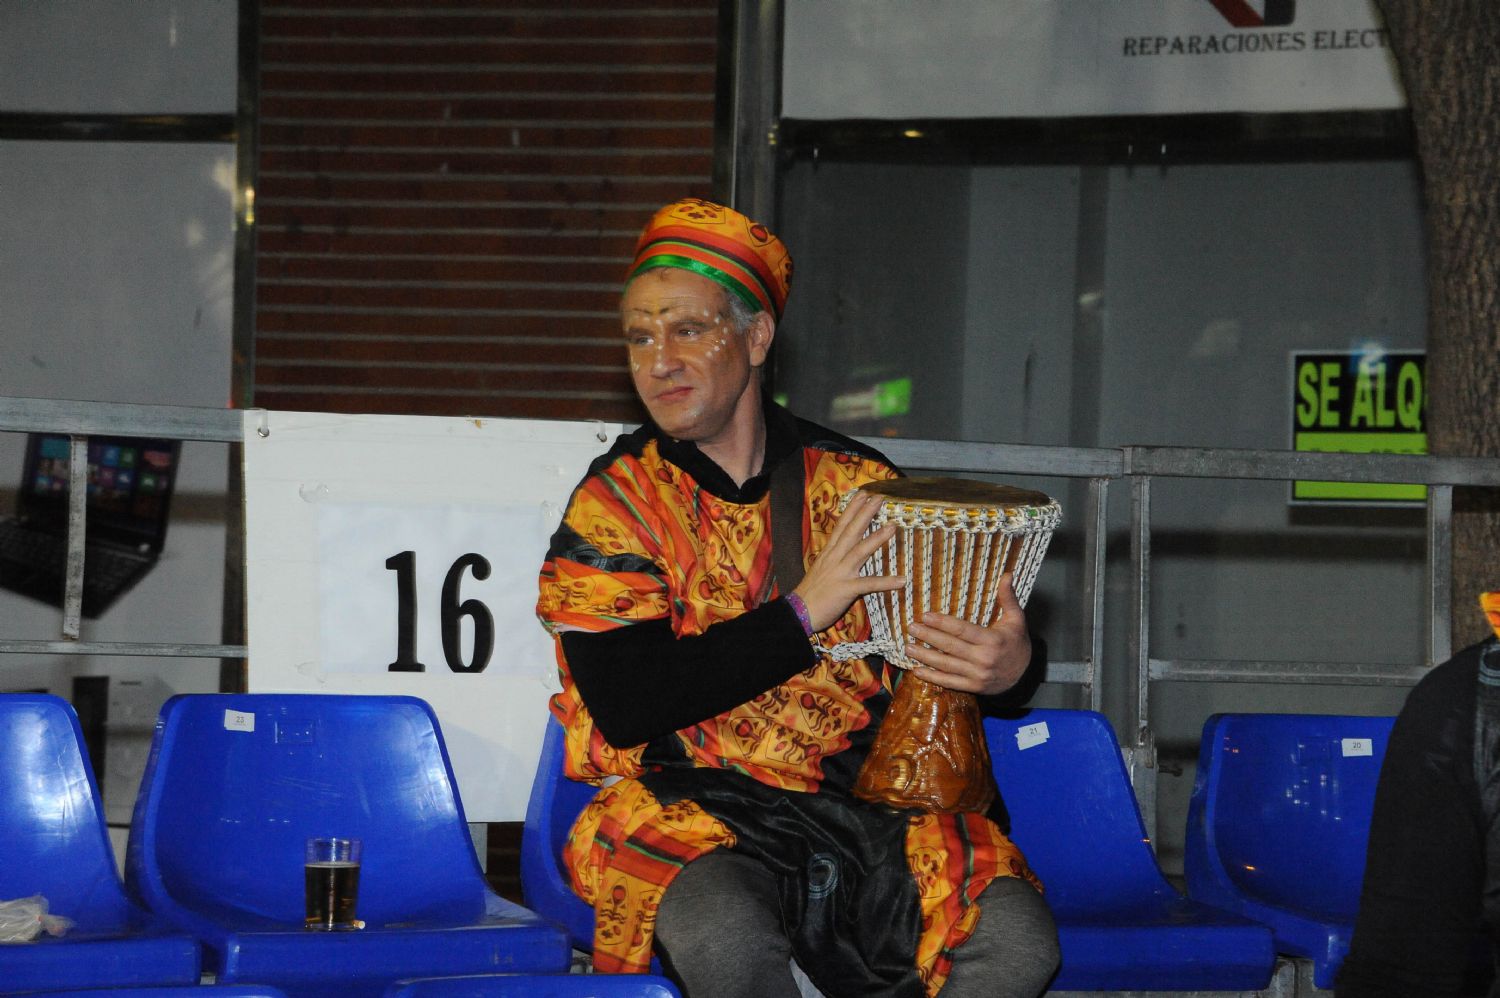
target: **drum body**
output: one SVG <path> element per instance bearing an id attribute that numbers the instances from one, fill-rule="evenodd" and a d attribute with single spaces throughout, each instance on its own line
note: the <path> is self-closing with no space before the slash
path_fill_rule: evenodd
<path id="1" fill-rule="evenodd" d="M 870 526 L 871 531 L 891 522 L 898 526 L 892 539 L 868 560 L 865 575 L 905 575 L 908 583 L 901 589 L 864 597 L 871 626 L 871 640 L 839 649 L 878 654 L 905 670 L 919 664 L 906 655 L 910 624 L 931 610 L 987 627 L 1001 614 L 999 595 L 1004 576 L 1009 572 L 1018 601 L 1024 607 L 1061 512 L 1057 503 L 1042 493 L 969 480 L 948 478 L 906 478 L 864 487 L 883 501 Z M 938 813 L 987 810 L 996 792 L 976 697 L 940 687 L 911 674 L 903 675 L 854 788 L 855 795 L 870 801 Z"/>

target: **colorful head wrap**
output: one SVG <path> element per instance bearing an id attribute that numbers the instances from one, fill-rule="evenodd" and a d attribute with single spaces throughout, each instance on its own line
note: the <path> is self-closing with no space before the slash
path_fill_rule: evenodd
<path id="1" fill-rule="evenodd" d="M 764 226 L 729 207 L 690 197 L 668 205 L 658 210 L 641 233 L 626 284 L 648 268 L 673 267 L 694 271 L 722 285 L 755 311 L 768 311 L 779 321 L 789 292 L 792 268 L 790 255 L 782 242 Z"/>

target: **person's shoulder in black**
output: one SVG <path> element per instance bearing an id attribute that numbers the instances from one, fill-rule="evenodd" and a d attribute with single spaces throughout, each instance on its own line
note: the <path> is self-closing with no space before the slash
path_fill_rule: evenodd
<path id="1" fill-rule="evenodd" d="M 1466 648 L 1430 671 L 1411 691 L 1394 724 L 1382 766 L 1372 819 L 1360 907 L 1349 954 L 1341 969 L 1336 987 L 1336 998 L 1408 998 L 1413 995 L 1456 996 L 1472 994 L 1475 945 L 1479 929 L 1484 868 L 1483 833 L 1473 759 L 1476 689 L 1482 644 Z"/>

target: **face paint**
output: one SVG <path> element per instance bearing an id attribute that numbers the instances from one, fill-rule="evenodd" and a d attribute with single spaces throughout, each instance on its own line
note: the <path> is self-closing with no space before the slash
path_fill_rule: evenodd
<path id="1" fill-rule="evenodd" d="M 677 267 L 647 271 L 631 281 L 621 301 L 621 317 L 632 381 L 653 419 L 669 436 L 702 443 L 718 439 L 746 407 L 746 399 L 753 395 L 752 413 L 758 410 L 758 390 L 746 335 L 735 329 L 720 285 L 700 275 Z"/>

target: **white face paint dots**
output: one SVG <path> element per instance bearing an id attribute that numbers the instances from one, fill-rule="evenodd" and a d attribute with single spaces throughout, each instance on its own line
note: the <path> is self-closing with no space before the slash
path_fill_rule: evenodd
<path id="1" fill-rule="evenodd" d="M 710 444 L 726 431 L 735 412 L 752 390 L 753 368 L 745 335 L 734 328 L 721 285 L 697 273 L 677 268 L 662 268 L 643 272 L 629 283 L 621 302 L 622 327 L 633 383 L 656 424 L 672 437 Z"/>

